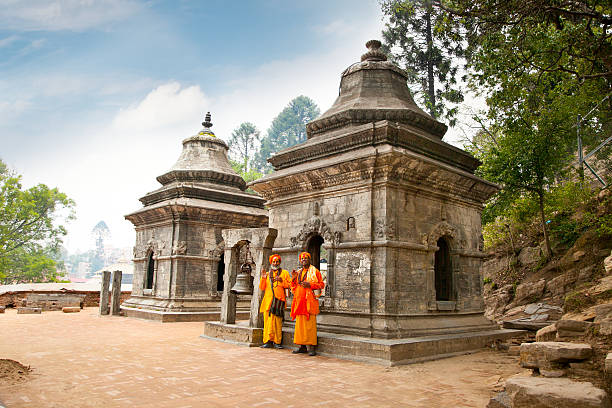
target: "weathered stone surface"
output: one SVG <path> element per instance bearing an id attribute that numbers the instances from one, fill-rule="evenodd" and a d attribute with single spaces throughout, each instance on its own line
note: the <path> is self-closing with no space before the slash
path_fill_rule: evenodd
<path id="1" fill-rule="evenodd" d="M 577 382 L 564 378 L 520 377 L 514 377 L 507 380 L 506 385 L 506 391 L 510 397 L 512 408 L 610 408 L 610 401 L 605 391 L 598 388 L 587 382 Z"/>
<path id="2" fill-rule="evenodd" d="M 608 353 L 605 360 L 605 369 L 606 373 L 611 374 L 612 374 L 612 353 Z"/>
<path id="3" fill-rule="evenodd" d="M 612 318 L 607 318 L 599 322 L 600 325 L 599 332 L 601 334 L 609 336 L 612 336 Z"/>
<path id="4" fill-rule="evenodd" d="M 571 320 L 558 320 L 555 324 L 557 331 L 557 340 L 566 337 L 576 337 L 585 335 L 587 331 L 596 325 L 595 323 L 583 321 Z"/>
<path id="5" fill-rule="evenodd" d="M 530 282 L 521 284 L 517 286 L 515 294 L 515 298 L 514 303 L 520 303 L 526 300 L 532 302 L 535 300 L 540 299 L 543 293 L 546 283 L 547 282 L 543 279 L 536 282 Z"/>
<path id="6" fill-rule="evenodd" d="M 63 307 L 62 310 L 63 313 L 77 313 L 81 311 L 80 307 Z"/>
<path id="7" fill-rule="evenodd" d="M 102 271 L 101 281 L 100 294 L 99 312 L 100 316 L 109 314 L 109 292 L 111 272 L 109 271 Z"/>
<path id="8" fill-rule="evenodd" d="M 552 324 L 541 329 L 536 332 L 536 342 L 554 341 L 556 337 L 557 332 L 556 325 Z"/>
<path id="9" fill-rule="evenodd" d="M 597 322 L 610 318 L 612 318 L 612 303 L 607 303 L 605 304 L 597 305 L 593 307 L 595 316 L 594 321 Z"/>
<path id="10" fill-rule="evenodd" d="M 573 260 L 576 262 L 578 261 L 585 255 L 585 251 L 579 250 L 580 251 L 575 251 L 572 255 Z"/>
<path id="11" fill-rule="evenodd" d="M 45 311 L 54 310 L 60 310 L 66 306 L 80 306 L 83 301 L 84 301 L 85 295 L 69 293 L 28 293 L 26 300 L 27 307 L 38 307 Z"/>
<path id="12" fill-rule="evenodd" d="M 540 375 L 544 377 L 551 378 L 555 378 L 564 377 L 566 374 L 566 370 L 562 369 L 550 369 L 540 368 L 539 371 Z"/>
<path id="13" fill-rule="evenodd" d="M 592 347 L 588 344 L 580 344 L 564 342 L 537 342 L 533 343 L 522 343 L 520 350 L 520 360 L 519 362 L 522 367 L 534 369 L 539 368 L 551 369 L 556 368 L 553 363 L 564 363 L 574 361 L 580 361 L 589 358 L 592 354 Z"/>
<path id="14" fill-rule="evenodd" d="M 42 308 L 38 307 L 18 307 L 17 310 L 17 314 L 41 314 L 42 310 Z"/>
<path id="15" fill-rule="evenodd" d="M 486 407 L 487 408 L 512 408 L 510 396 L 504 391 L 500 392 L 499 391 L 496 395 L 491 398 Z"/>
<path id="16" fill-rule="evenodd" d="M 537 331 L 551 324 L 547 322 L 537 322 L 526 320 L 518 319 L 520 320 L 503 321 L 503 327 L 509 329 L 517 329 L 522 330 Z"/>
<path id="17" fill-rule="evenodd" d="M 5 313 L 5 306 L 0 306 L 0 313 Z"/>
<path id="18" fill-rule="evenodd" d="M 610 256 L 606 257 L 604 260 L 604 267 L 607 274 L 608 274 L 612 273 L 612 250 Z"/>
<path id="19" fill-rule="evenodd" d="M 539 261 L 541 256 L 541 252 L 539 247 L 525 247 L 520 250 L 518 257 L 520 264 L 525 266 L 530 265 Z"/>

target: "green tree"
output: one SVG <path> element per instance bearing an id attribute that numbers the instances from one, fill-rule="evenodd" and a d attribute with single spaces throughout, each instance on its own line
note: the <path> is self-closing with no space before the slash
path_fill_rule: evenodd
<path id="1" fill-rule="evenodd" d="M 432 117 L 446 119 L 452 127 L 456 123 L 457 104 L 464 101 L 463 91 L 458 83 L 459 63 L 464 56 L 464 43 L 458 22 L 447 13 L 434 5 L 434 0 L 380 0 L 383 13 L 388 19 L 383 32 L 384 47 L 394 61 L 404 68 L 408 75 L 408 84 L 417 100 L 420 100 Z"/>
<path id="2" fill-rule="evenodd" d="M 280 150 L 290 147 L 307 140 L 306 128 L 306 124 L 320 115 L 320 111 L 317 105 L 308 96 L 299 96 L 291 100 L 288 104 L 273 121 L 266 135 L 262 140 L 261 146 L 254 159 L 254 165 L 259 172 L 263 173 L 267 173 L 271 171 L 271 167 L 266 160 Z"/>
<path id="3" fill-rule="evenodd" d="M 248 171 L 249 167 L 249 162 L 257 141 L 259 141 L 260 133 L 255 126 L 255 125 L 249 122 L 245 122 L 233 131 L 230 141 L 228 143 L 230 150 L 244 165 L 244 171 Z"/>
<path id="4" fill-rule="evenodd" d="M 0 159 L 0 278 L 4 281 L 22 280 L 27 278 L 31 282 L 43 281 L 49 279 L 55 279 L 56 256 L 50 254 L 56 254 L 67 230 L 57 221 L 73 219 L 74 202 L 55 188 L 50 188 L 42 183 L 28 189 L 22 189 L 21 177 L 8 170 L 5 164 Z"/>

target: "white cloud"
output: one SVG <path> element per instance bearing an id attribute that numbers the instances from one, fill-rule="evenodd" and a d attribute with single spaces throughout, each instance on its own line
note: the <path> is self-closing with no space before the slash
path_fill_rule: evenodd
<path id="1" fill-rule="evenodd" d="M 19 37 L 15 35 L 12 35 L 5 38 L 0 39 L 0 48 L 7 46 L 11 44 L 19 39 Z"/>
<path id="2" fill-rule="evenodd" d="M 139 103 L 120 111 L 113 121 L 113 126 L 117 129 L 125 131 L 142 131 L 188 123 L 198 117 L 202 117 L 202 113 L 210 101 L 205 97 L 199 86 L 192 86 L 182 89 L 179 82 L 171 82 L 160 86 L 153 90 Z"/>
<path id="3" fill-rule="evenodd" d="M 138 12 L 142 8 L 136 1 L 124 0 L 0 0 L 0 29 L 9 29 L 22 31 L 45 30 L 53 31 L 64 30 L 80 31 L 95 28 L 99 28 L 116 21 L 122 20 Z"/>

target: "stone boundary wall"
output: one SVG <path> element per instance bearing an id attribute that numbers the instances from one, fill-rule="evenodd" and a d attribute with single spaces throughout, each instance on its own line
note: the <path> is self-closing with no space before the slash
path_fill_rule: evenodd
<path id="1" fill-rule="evenodd" d="M 27 300 L 28 295 L 35 294 L 70 295 L 68 296 L 80 295 L 84 295 L 83 307 L 98 307 L 100 302 L 99 291 L 18 291 L 14 292 L 8 292 L 0 294 L 0 306 L 9 307 L 20 307 L 23 300 Z M 131 296 L 131 291 L 123 291 L 120 298 L 121 304 Z M 109 295 L 109 303 L 110 301 L 110 293 Z"/>

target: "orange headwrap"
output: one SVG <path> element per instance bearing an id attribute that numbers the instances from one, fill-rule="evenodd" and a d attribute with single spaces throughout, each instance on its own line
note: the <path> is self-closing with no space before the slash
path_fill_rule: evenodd
<path id="1" fill-rule="evenodd" d="M 299 261 L 300 261 L 305 257 L 307 257 L 310 261 L 311 259 L 311 255 L 307 252 L 301 252 L 299 255 Z"/>
<path id="2" fill-rule="evenodd" d="M 269 263 L 272 264 L 274 260 L 274 259 L 278 259 L 279 263 L 281 260 L 281 259 L 280 255 L 276 254 L 274 254 L 269 257 Z"/>

